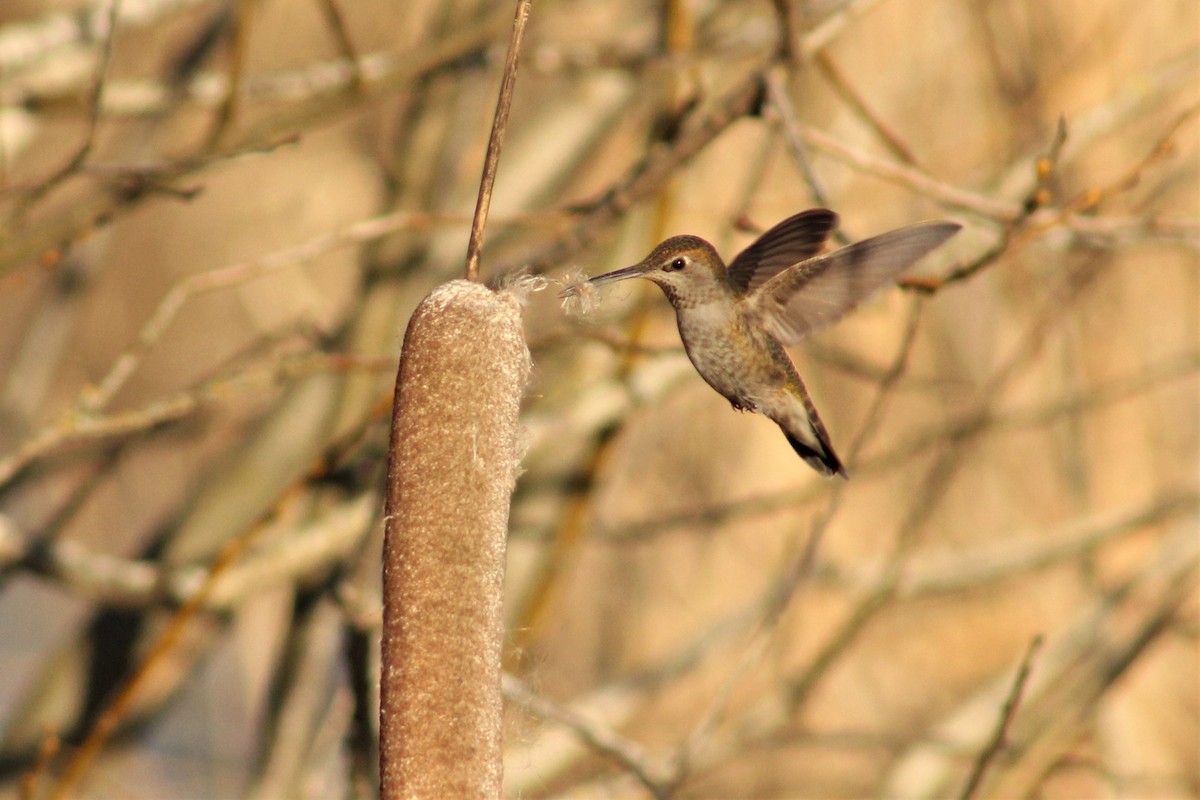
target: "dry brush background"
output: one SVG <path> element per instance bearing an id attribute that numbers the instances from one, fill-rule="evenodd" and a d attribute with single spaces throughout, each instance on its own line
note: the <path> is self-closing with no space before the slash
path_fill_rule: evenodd
<path id="1" fill-rule="evenodd" d="M 1200 9 L 1191 0 L 809 0 L 805 2 L 540 1 L 533 10 L 481 268 L 493 284 L 525 271 L 551 280 L 522 288 L 534 374 L 522 414 L 527 449 L 510 519 L 505 783 L 509 797 L 1194 797 L 1200 794 L 1200 694 L 1196 587 L 1200 499 Z M 399 338 L 412 307 L 435 285 L 460 273 L 512 7 L 473 0 L 124 0 L 120 3 L 10 0 L 0 8 L 0 764 L 5 789 L 32 797 L 328 797 L 372 794 L 383 462 Z M 851 240 L 924 218 L 953 218 L 967 227 L 908 281 L 793 351 L 852 479 L 826 482 L 802 465 L 770 421 L 733 412 L 686 364 L 669 307 L 653 286 L 617 285 L 582 317 L 565 314 L 554 295 L 566 275 L 623 267 L 670 233 L 702 234 L 728 256 L 782 217 L 817 204 L 838 210 Z"/>

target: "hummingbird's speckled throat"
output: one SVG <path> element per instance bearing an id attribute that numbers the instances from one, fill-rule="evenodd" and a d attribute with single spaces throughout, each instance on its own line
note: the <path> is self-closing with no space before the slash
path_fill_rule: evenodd
<path id="1" fill-rule="evenodd" d="M 589 279 L 588 284 L 597 285 L 640 276 L 660 286 L 675 309 L 683 347 L 702 378 L 737 409 L 762 413 L 780 426 L 790 444 L 807 463 L 822 474 L 847 476 L 843 465 L 835 453 L 816 410 L 784 347 L 841 318 L 873 293 L 894 281 L 899 275 L 962 228 L 959 224 L 945 221 L 919 223 L 866 239 L 825 255 L 819 255 L 830 232 L 837 226 L 838 215 L 826 209 L 814 209 L 791 216 L 767 231 L 726 266 L 712 245 L 697 236 L 675 236 L 661 243 L 639 264 Z M 576 294 L 579 287 L 570 287 L 561 294 L 566 297 Z"/>

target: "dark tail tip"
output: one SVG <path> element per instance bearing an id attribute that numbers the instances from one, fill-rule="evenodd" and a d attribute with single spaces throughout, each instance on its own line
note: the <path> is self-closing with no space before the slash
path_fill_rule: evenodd
<path id="1" fill-rule="evenodd" d="M 824 476 L 830 477 L 836 475 L 848 480 L 846 471 L 842 463 L 827 442 L 822 442 L 824 450 L 817 450 L 802 442 L 784 429 L 784 434 L 788 442 L 806 463 Z"/>

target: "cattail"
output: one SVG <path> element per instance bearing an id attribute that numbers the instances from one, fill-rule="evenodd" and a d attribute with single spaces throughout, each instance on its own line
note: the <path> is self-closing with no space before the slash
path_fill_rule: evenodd
<path id="1" fill-rule="evenodd" d="M 510 292 L 494 292 L 477 283 L 459 280 L 439 286 L 415 310 L 406 332 L 396 386 L 388 477 L 383 577 L 384 602 L 380 732 L 381 785 L 383 798 L 500 797 L 501 788 L 501 671 L 503 566 L 510 498 L 518 469 L 518 411 L 530 368 L 517 299 Z"/>

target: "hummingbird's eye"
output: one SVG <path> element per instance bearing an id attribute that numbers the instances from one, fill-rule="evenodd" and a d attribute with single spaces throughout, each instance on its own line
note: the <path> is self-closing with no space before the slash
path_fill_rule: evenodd
<path id="1" fill-rule="evenodd" d="M 675 271 L 682 270 L 686 265 L 686 259 L 682 257 L 675 259 L 665 266 L 666 271 Z"/>

